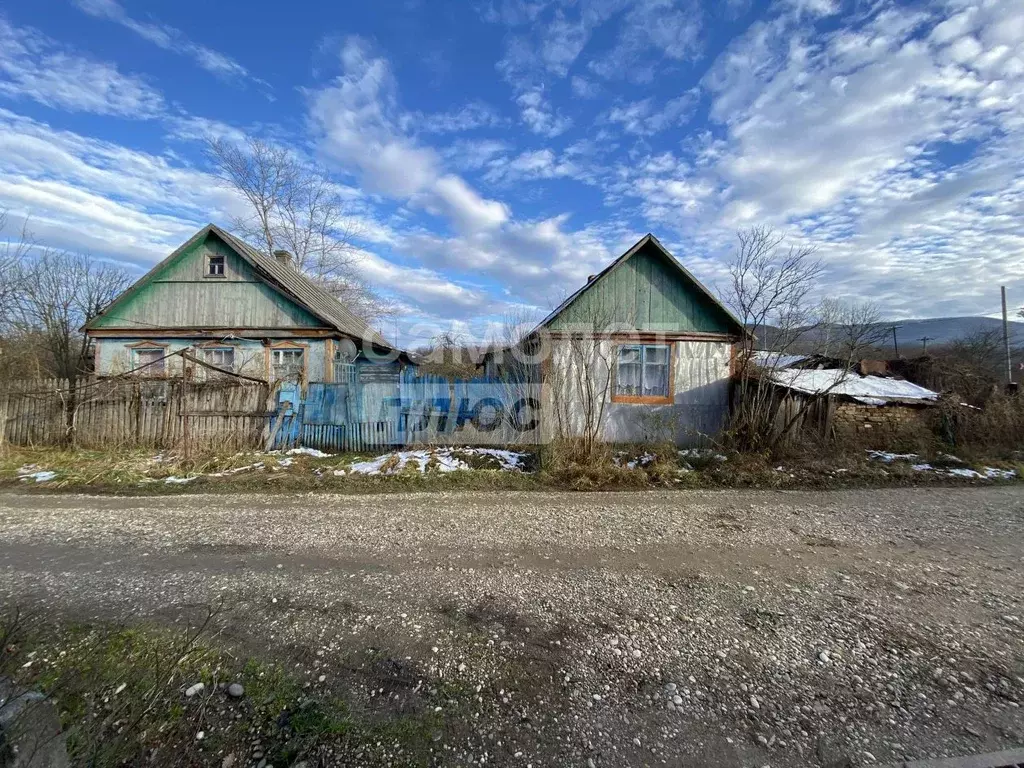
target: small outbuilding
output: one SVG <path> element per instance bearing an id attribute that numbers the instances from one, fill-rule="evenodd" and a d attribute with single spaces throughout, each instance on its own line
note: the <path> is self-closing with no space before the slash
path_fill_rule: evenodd
<path id="1" fill-rule="evenodd" d="M 824 434 L 871 436 L 898 433 L 906 430 L 932 427 L 935 407 L 940 399 L 940 394 L 902 379 L 862 374 L 844 368 L 824 369 L 777 368 L 763 371 L 762 381 L 776 389 L 777 401 L 776 429 L 793 434 L 808 428 L 820 430 Z"/>

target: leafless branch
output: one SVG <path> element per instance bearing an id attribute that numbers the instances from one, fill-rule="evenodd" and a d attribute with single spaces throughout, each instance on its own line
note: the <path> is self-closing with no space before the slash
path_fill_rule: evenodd
<path id="1" fill-rule="evenodd" d="M 354 243 L 362 233 L 346 197 L 325 169 L 302 159 L 289 150 L 258 138 L 250 137 L 241 145 L 221 137 L 207 140 L 207 155 L 224 185 L 237 192 L 247 202 L 248 214 L 234 220 L 231 225 L 244 239 L 255 244 L 269 256 L 279 249 L 289 251 L 295 261 L 295 266 L 334 295 L 356 315 L 370 322 L 394 313 L 393 305 L 368 286 L 357 271 L 358 253 Z"/>

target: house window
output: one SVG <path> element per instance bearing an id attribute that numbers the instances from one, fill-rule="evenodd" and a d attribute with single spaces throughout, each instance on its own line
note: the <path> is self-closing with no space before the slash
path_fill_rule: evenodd
<path id="1" fill-rule="evenodd" d="M 203 353 L 205 362 L 220 369 L 234 372 L 235 350 L 231 347 L 224 348 L 204 348 Z"/>
<path id="2" fill-rule="evenodd" d="M 615 383 L 613 399 L 625 402 L 669 402 L 671 397 L 670 379 L 671 375 L 671 355 L 669 345 L 623 345 L 618 347 L 616 360 Z"/>
<path id="3" fill-rule="evenodd" d="M 223 277 L 225 268 L 225 259 L 224 255 L 218 254 L 210 254 L 207 259 L 207 277 Z"/>
<path id="4" fill-rule="evenodd" d="M 298 348 L 281 348 L 272 350 L 272 372 L 275 380 L 290 379 L 295 380 L 301 378 L 304 370 L 304 349 Z"/>
<path id="5" fill-rule="evenodd" d="M 141 376 L 161 376 L 165 374 L 166 352 L 163 348 L 158 348 L 152 349 L 144 348 L 133 350 L 133 369 L 139 369 L 135 372 Z"/>

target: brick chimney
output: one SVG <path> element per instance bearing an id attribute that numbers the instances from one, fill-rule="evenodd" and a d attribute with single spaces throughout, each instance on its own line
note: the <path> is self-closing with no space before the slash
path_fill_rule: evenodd
<path id="1" fill-rule="evenodd" d="M 273 255 L 279 264 L 286 267 L 292 267 L 292 254 L 286 250 L 274 250 Z"/>

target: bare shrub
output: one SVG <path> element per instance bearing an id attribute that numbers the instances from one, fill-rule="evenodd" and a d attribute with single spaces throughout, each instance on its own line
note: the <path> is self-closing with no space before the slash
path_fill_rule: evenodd
<path id="1" fill-rule="evenodd" d="M 938 431 L 943 441 L 956 450 L 967 455 L 992 456 L 1003 454 L 1010 455 L 1024 447 L 1024 399 L 1018 396 L 999 393 L 989 398 L 983 408 L 968 405 L 955 399 L 942 401 Z"/>

